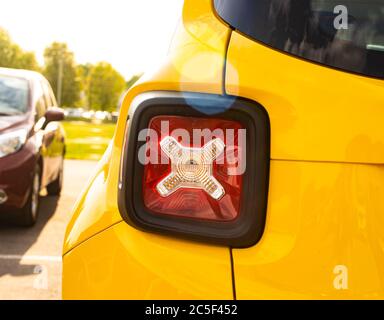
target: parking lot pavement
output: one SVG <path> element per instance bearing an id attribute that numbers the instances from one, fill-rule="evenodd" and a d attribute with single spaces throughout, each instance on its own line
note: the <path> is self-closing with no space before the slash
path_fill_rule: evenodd
<path id="1" fill-rule="evenodd" d="M 61 253 L 65 229 L 70 217 L 71 210 L 76 200 L 96 166 L 97 162 L 65 160 L 65 168 L 64 187 L 60 198 L 54 197 L 41 197 L 41 203 L 39 221 L 32 229 L 17 228 L 4 225 L 0 225 L 0 300 L 5 299 L 61 299 Z"/>

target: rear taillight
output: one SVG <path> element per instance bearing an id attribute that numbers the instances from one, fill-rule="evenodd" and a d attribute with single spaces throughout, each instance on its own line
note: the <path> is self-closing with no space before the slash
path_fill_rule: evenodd
<path id="1" fill-rule="evenodd" d="M 237 121 L 213 118 L 165 116 L 157 116 L 150 120 L 149 127 L 151 134 L 147 141 L 146 148 L 146 154 L 149 160 L 145 166 L 143 178 L 143 194 L 144 204 L 147 209 L 156 214 L 220 221 L 230 221 L 236 219 L 240 213 L 242 190 L 242 183 L 244 171 L 240 168 L 236 169 L 241 161 L 245 163 L 246 129 Z M 151 153 L 157 154 L 151 157 Z"/>
<path id="2" fill-rule="evenodd" d="M 234 247 L 245 247 L 253 245 L 259 241 L 264 231 L 267 201 L 270 141 L 269 120 L 268 115 L 262 106 L 249 100 L 205 94 L 161 92 L 151 92 L 138 95 L 131 104 L 121 162 L 118 199 L 120 212 L 125 221 L 132 226 L 144 231 Z"/>

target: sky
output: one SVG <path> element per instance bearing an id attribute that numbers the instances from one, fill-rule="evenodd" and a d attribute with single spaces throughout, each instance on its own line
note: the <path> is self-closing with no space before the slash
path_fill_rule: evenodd
<path id="1" fill-rule="evenodd" d="M 43 53 L 45 48 L 54 41 L 66 42 L 75 55 L 76 62 L 80 63 L 106 61 L 112 64 L 122 75 L 128 79 L 133 75 L 153 69 L 163 60 L 168 51 L 170 43 L 178 22 L 181 17 L 183 0 L 0 0 L 0 26 L 6 29 L 10 34 L 13 40 L 25 50 L 34 51 L 39 62 L 43 63 Z"/>

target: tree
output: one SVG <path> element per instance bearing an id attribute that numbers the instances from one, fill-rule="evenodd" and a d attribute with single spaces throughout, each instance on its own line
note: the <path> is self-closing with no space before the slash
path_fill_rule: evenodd
<path id="1" fill-rule="evenodd" d="M 119 98 L 124 91 L 126 86 L 125 80 L 123 76 L 119 73 L 108 63 L 104 62 L 100 62 L 91 69 L 89 77 L 89 96 L 88 96 L 90 108 L 97 110 L 107 111 L 111 111 L 116 110 Z"/>
<path id="2" fill-rule="evenodd" d="M 89 98 L 89 86 L 90 76 L 93 66 L 92 64 L 88 63 L 84 64 L 81 64 L 77 66 L 77 73 L 79 78 L 80 84 L 80 88 L 81 92 L 80 95 L 80 99 L 77 104 L 78 107 L 85 107 L 88 109 L 90 108 L 89 101 L 88 96 Z"/>
<path id="3" fill-rule="evenodd" d="M 77 72 L 77 69 L 73 53 L 69 51 L 67 44 L 63 43 L 55 42 L 46 48 L 44 53 L 45 63 L 44 74 L 49 81 L 57 97 L 59 96 L 58 92 L 58 85 L 60 69 L 62 70 L 62 84 L 61 105 L 69 107 L 74 105 L 78 102 L 80 95 L 80 83 Z"/>
<path id="4" fill-rule="evenodd" d="M 127 90 L 131 88 L 143 75 L 142 73 L 140 74 L 138 74 L 131 77 L 131 79 L 126 82 L 126 88 Z"/>
<path id="5" fill-rule="evenodd" d="M 18 45 L 13 42 L 9 35 L 4 29 L 0 28 L 0 67 L 12 68 L 21 69 L 25 69 L 39 71 L 39 67 L 34 53 L 30 52 L 23 51 Z"/>

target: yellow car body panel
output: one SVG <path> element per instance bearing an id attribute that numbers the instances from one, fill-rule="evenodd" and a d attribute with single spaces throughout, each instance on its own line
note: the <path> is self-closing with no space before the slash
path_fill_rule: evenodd
<path id="1" fill-rule="evenodd" d="M 377 165 L 283 161 L 271 160 L 269 202 L 266 227 L 262 240 L 254 247 L 247 249 L 237 249 L 233 251 L 236 293 L 238 299 L 384 299 L 384 293 L 384 216 L 384 204 L 382 200 L 384 192 L 384 166 Z"/>
<path id="2" fill-rule="evenodd" d="M 261 298 L 307 299 L 384 298 L 384 222 L 382 197 L 384 193 L 384 133 L 382 126 L 384 111 L 384 81 L 338 71 L 301 60 L 263 46 L 233 31 L 215 16 L 211 0 L 185 0 L 182 20 L 174 39 L 169 57 L 158 70 L 142 79 L 125 97 L 114 138 L 95 174 L 75 207 L 73 216 L 67 230 L 63 252 L 63 299 L 233 299 L 232 283 L 234 279 L 237 298 L 244 299 Z M 222 94 L 224 86 L 227 94 L 248 98 L 262 104 L 271 118 L 271 166 L 266 227 L 262 240 L 252 248 L 233 250 L 233 280 L 229 248 L 201 244 L 139 231 L 122 221 L 117 202 L 119 171 L 129 107 L 136 96 L 149 91 L 171 91 Z M 339 274 L 346 271 L 343 277 L 347 284 L 340 287 Z M 224 84 L 223 77 L 225 64 L 226 77 Z"/>
<path id="3" fill-rule="evenodd" d="M 129 226 L 125 222 L 121 222 L 83 243 L 64 257 L 63 299 L 200 299 L 232 299 L 232 285 L 230 279 L 231 268 L 229 262 L 229 250 L 172 239 L 138 231 Z"/>
<path id="4" fill-rule="evenodd" d="M 223 84 L 223 68 L 225 60 L 226 47 L 230 32 L 228 28 L 219 21 L 213 13 L 211 0 L 185 0 L 182 23 L 178 28 L 172 43 L 170 55 L 159 69 L 141 79 L 127 94 L 123 102 L 117 128 L 112 143 L 101 160 L 91 181 L 75 206 L 72 218 L 67 228 L 63 252 L 67 252 L 93 235 L 122 220 L 117 207 L 117 188 L 121 155 L 125 132 L 125 128 L 130 106 L 134 98 L 140 93 L 159 90 L 166 91 L 178 91 L 201 92 L 217 94 L 222 94 Z"/>
<path id="5" fill-rule="evenodd" d="M 384 164 L 384 132 L 382 123 L 384 115 L 384 81 L 336 70 L 297 58 L 262 45 L 233 31 L 228 50 L 226 81 L 226 93 L 251 99 L 261 103 L 267 111 L 271 120 L 271 159 L 279 159 L 309 161 L 324 161 Z"/>
<path id="6" fill-rule="evenodd" d="M 63 251 L 63 299 L 193 299 L 197 298 L 212 299 L 233 299 L 230 257 L 229 248 L 186 242 L 138 231 L 123 222 L 118 209 L 117 198 L 119 170 L 128 112 L 133 99 L 140 93 L 157 90 L 201 92 L 222 94 L 223 82 L 223 71 L 227 43 L 230 33 L 229 28 L 220 22 L 213 13 L 211 0 L 185 0 L 182 22 L 175 35 L 169 56 L 160 69 L 145 77 L 129 91 L 124 100 L 113 141 L 99 165 L 94 176 L 75 206 L 74 212 L 66 232 Z"/>
<path id="7" fill-rule="evenodd" d="M 384 298 L 384 206 L 382 201 L 384 193 L 384 132 L 382 123 L 384 118 L 384 81 L 335 70 L 296 58 L 261 45 L 233 31 L 229 45 L 226 78 L 226 94 L 245 97 L 261 103 L 266 109 L 271 119 L 271 170 L 266 229 L 262 241 L 252 248 L 233 251 L 236 292 L 238 299 L 337 299 Z M 344 270 L 346 288 L 337 286 L 338 272 Z"/>

